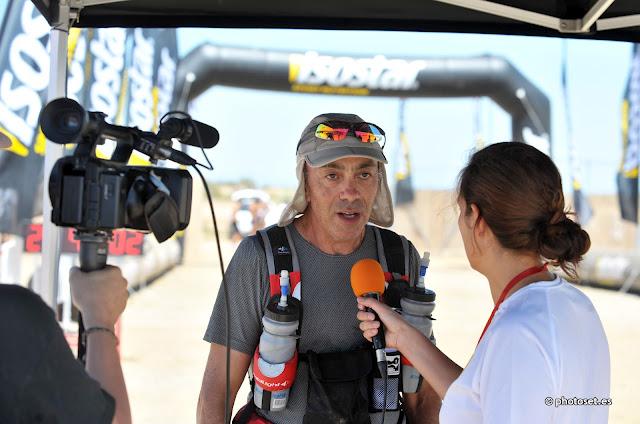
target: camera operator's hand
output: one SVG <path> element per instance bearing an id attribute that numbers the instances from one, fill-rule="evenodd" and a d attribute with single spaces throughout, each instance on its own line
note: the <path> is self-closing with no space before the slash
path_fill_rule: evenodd
<path id="1" fill-rule="evenodd" d="M 70 281 L 73 301 L 82 314 L 86 329 L 99 327 L 103 329 L 112 330 L 117 320 L 124 310 L 128 299 L 127 282 L 123 277 L 120 269 L 112 266 L 107 266 L 103 269 L 86 273 L 75 267 L 70 270 Z M 131 424 L 131 415 L 128 397 L 117 348 L 117 339 L 113 331 L 99 331 L 91 333 L 91 338 L 87 339 L 87 351 L 86 368 L 89 375 L 99 382 L 103 389 L 107 391 L 116 401 L 115 415 L 112 423 L 123 424 Z"/>
<path id="2" fill-rule="evenodd" d="M 112 328 L 124 310 L 128 299 L 127 282 L 118 267 L 108 265 L 103 269 L 86 273 L 75 267 L 71 269 L 70 280 L 73 302 L 82 314 L 86 329 L 94 326 Z"/>

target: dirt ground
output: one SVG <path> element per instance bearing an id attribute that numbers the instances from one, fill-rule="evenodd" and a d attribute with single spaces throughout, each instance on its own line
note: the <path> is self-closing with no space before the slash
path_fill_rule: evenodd
<path id="1" fill-rule="evenodd" d="M 195 422 L 195 411 L 209 345 L 202 338 L 219 286 L 220 276 L 206 206 L 194 198 L 192 222 L 187 238 L 185 265 L 176 268 L 142 291 L 132 295 L 123 319 L 122 348 L 123 365 L 131 399 L 134 423 L 170 424 Z M 433 253 L 427 284 L 437 292 L 435 331 L 439 347 L 461 365 L 465 365 L 469 359 L 492 307 L 488 286 L 481 276 L 469 269 L 456 231 L 454 211 L 451 207 L 451 196 L 445 192 L 427 195 L 420 194 L 416 209 L 397 209 L 397 230 L 407 234 L 420 250 L 428 247 Z M 611 395 L 613 402 L 609 412 L 610 423 L 633 424 L 640 422 L 640 408 L 635 391 L 640 380 L 640 296 L 586 287 L 580 287 L 592 300 L 602 319 L 610 344 L 612 380 Z M 612 219 L 601 213 L 602 226 L 593 227 L 596 244 L 606 244 L 607 228 Z M 221 231 L 226 232 L 230 204 L 221 203 L 217 207 Z M 630 237 L 627 230 L 620 232 L 616 226 L 611 242 L 619 243 Z M 227 241 L 224 245 L 224 261 L 228 262 L 235 247 Z M 239 395 L 236 410 L 243 404 L 247 391 L 246 385 Z M 426 216 L 432 217 L 428 222 L 418 225 Z"/>
<path id="2" fill-rule="evenodd" d="M 148 288 L 131 296 L 123 321 L 122 347 L 123 361 L 135 422 L 140 423 L 170 424 L 195 422 L 195 409 L 209 346 L 202 338 L 219 284 L 219 274 L 213 266 L 179 266 Z M 437 300 L 435 329 L 439 347 L 462 366 L 468 361 L 492 306 L 488 288 L 480 275 L 469 270 L 462 258 L 442 258 L 433 255 L 428 282 L 437 293 Z M 612 381 L 610 423 L 630 424 L 640 422 L 640 409 L 634 392 L 640 379 L 640 366 L 637 353 L 640 349 L 640 297 L 601 289 L 583 288 L 599 312 L 609 339 L 612 365 Z M 213 257 L 213 246 L 205 246 L 202 252 Z M 245 387 L 235 407 L 241 406 L 246 392 Z"/>

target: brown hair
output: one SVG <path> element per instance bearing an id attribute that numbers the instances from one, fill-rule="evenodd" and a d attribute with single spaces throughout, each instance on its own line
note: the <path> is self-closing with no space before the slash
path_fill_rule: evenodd
<path id="1" fill-rule="evenodd" d="M 579 224 L 568 218 L 563 196 L 561 177 L 557 168 L 549 157 L 535 148 L 526 144 L 517 142 L 505 142 L 494 144 L 475 152 L 467 165 L 459 175 L 458 196 L 464 200 L 467 206 L 466 214 L 470 213 L 470 204 L 476 204 L 481 215 L 502 246 L 508 249 L 535 252 L 555 266 L 559 266 L 571 277 L 577 277 L 576 266 L 590 247 L 590 239 L 588 234 Z"/>

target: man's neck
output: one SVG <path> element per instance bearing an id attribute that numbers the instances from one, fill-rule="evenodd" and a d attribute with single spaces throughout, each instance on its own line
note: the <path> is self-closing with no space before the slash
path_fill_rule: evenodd
<path id="1" fill-rule="evenodd" d="M 304 215 L 294 220 L 293 224 L 302 237 L 324 253 L 334 255 L 347 255 L 352 253 L 360 247 L 364 238 L 366 227 L 363 228 L 359 237 L 351 240 L 335 240 L 328 235 L 326 231 L 323 231 L 316 226 L 312 225 L 311 220 L 307 215 Z"/>

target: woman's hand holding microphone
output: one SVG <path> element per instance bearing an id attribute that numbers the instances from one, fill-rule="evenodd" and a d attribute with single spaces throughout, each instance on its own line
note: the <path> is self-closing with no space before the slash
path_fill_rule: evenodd
<path id="1" fill-rule="evenodd" d="M 406 322 L 401 315 L 377 300 L 370 298 L 358 297 L 357 299 L 359 312 L 357 314 L 357 318 L 361 321 L 359 327 L 366 339 L 370 341 L 372 337 L 378 333 L 380 325 L 384 325 L 385 329 L 385 337 L 386 347 L 395 348 L 402 352 L 405 340 L 415 337 L 422 337 L 421 333 Z M 371 312 L 364 311 L 368 307 L 375 311 L 382 322 L 375 320 L 375 315 Z"/>

